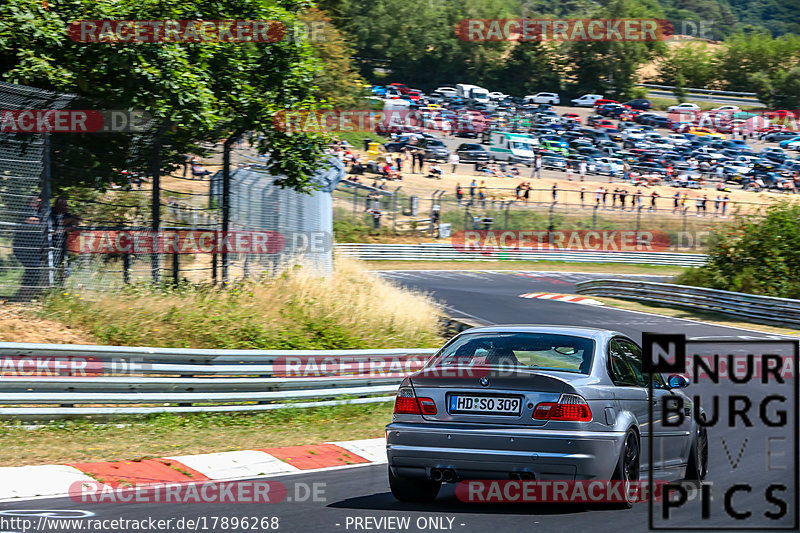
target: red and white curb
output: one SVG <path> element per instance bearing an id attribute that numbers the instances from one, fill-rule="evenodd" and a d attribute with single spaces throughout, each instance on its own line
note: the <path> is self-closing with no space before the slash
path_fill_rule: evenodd
<path id="1" fill-rule="evenodd" d="M 132 461 L 81 463 L 11 467 L 0 467 L 0 502 L 41 497 L 68 495 L 76 482 L 85 482 L 95 485 L 99 482 L 111 486 L 145 486 L 153 484 L 201 482 L 261 478 L 283 475 L 387 462 L 385 438 L 378 438 L 311 445 L 178 456 Z"/>
<path id="2" fill-rule="evenodd" d="M 589 298 L 573 295 L 546 293 L 527 293 L 519 295 L 520 298 L 535 299 L 544 299 L 565 302 L 600 306 L 604 305 L 602 302 Z"/>

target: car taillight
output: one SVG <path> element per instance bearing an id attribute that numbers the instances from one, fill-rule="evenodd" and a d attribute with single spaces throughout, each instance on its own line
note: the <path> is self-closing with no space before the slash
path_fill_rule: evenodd
<path id="1" fill-rule="evenodd" d="M 584 422 L 592 420 L 592 414 L 588 404 L 584 398 L 578 395 L 568 394 L 563 394 L 558 403 L 550 402 L 543 402 L 538 404 L 534 409 L 533 418 L 539 420 L 575 421 Z"/>
<path id="2" fill-rule="evenodd" d="M 394 414 L 399 414 L 434 415 L 438 413 L 434 402 L 431 398 L 424 397 L 416 398 L 413 389 L 408 387 L 399 388 L 396 398 L 394 409 Z"/>

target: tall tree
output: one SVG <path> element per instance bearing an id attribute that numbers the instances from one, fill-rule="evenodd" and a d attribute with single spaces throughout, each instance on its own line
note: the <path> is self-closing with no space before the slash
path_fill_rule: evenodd
<path id="1" fill-rule="evenodd" d="M 317 62 L 307 41 L 286 39 L 264 43 L 186 42 L 175 43 L 109 42 L 81 43 L 69 39 L 67 27 L 74 20 L 272 20 L 287 26 L 295 25 L 297 14 L 311 6 L 306 0 L 231 0 L 222 4 L 211 0 L 188 0 L 178 3 L 166 3 L 160 0 L 74 0 L 49 4 L 36 0 L 9 0 L 0 6 L 0 74 L 3 80 L 57 91 L 75 93 L 103 106 L 146 111 L 162 127 L 166 126 L 163 142 L 165 159 L 175 165 L 201 140 L 214 140 L 252 129 L 263 134 L 261 147 L 269 156 L 269 165 L 274 173 L 287 175 L 281 184 L 301 190 L 308 189 L 324 144 L 324 138 L 311 134 L 289 135 L 276 129 L 272 119 L 280 109 L 315 106 L 313 78 Z M 55 177 L 66 183 L 90 183 L 96 186 L 114 180 L 113 169 L 137 167 L 145 171 L 150 153 L 114 153 L 107 150 L 94 153 L 93 161 L 84 160 L 85 165 L 96 163 L 97 174 L 88 176 L 84 165 L 65 164 Z"/>
<path id="2" fill-rule="evenodd" d="M 662 41 L 630 41 L 609 40 L 605 41 L 581 41 L 565 43 L 564 49 L 569 61 L 569 69 L 576 79 L 578 92 L 603 92 L 609 96 L 621 98 L 632 97 L 635 86 L 639 82 L 637 71 L 641 65 L 651 60 L 666 49 Z M 612 0 L 607 6 L 591 14 L 592 18 L 612 19 L 641 18 L 663 18 L 663 13 L 655 0 L 644 0 L 635 2 L 631 0 Z"/>

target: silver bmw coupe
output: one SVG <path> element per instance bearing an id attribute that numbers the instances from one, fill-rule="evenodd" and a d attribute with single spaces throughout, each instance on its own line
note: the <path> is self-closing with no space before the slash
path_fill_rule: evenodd
<path id="1" fill-rule="evenodd" d="M 708 439 L 705 427 L 695 421 L 692 399 L 681 390 L 690 384 L 685 377 L 653 375 L 653 396 L 648 393 L 649 376 L 642 372 L 642 350 L 633 340 L 618 332 L 583 327 L 510 325 L 468 329 L 452 339 L 427 362 L 424 368 L 404 379 L 397 393 L 392 422 L 385 427 L 391 492 L 400 501 L 431 502 L 437 497 L 442 483 L 487 479 L 558 480 L 601 480 L 638 481 L 647 468 L 652 468 L 658 479 L 704 479 L 708 462 Z M 663 408 L 681 395 L 683 417 Z M 654 443 L 652 464 L 648 464 L 650 432 Z"/>

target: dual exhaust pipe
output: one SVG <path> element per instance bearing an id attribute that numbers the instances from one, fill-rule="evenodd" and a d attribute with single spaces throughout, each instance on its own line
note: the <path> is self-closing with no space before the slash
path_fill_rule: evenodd
<path id="1" fill-rule="evenodd" d="M 430 474 L 431 479 L 436 482 L 445 482 L 447 483 L 454 482 L 456 478 L 456 474 L 453 469 L 445 468 L 444 469 L 438 468 L 432 468 Z M 530 472 L 511 472 L 508 477 L 513 480 L 529 481 L 533 481 L 535 478 L 534 474 Z"/>
<path id="2" fill-rule="evenodd" d="M 432 480 L 438 482 L 451 482 L 455 481 L 456 477 L 455 471 L 451 469 L 445 469 L 433 468 L 430 475 Z"/>

